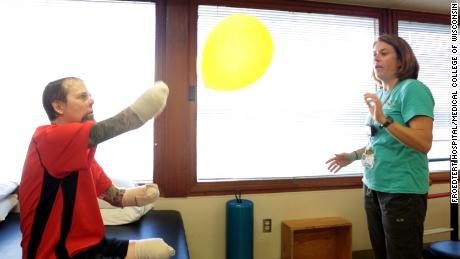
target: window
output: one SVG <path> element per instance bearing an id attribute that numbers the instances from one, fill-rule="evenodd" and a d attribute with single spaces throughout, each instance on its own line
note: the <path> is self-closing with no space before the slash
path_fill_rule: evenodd
<path id="1" fill-rule="evenodd" d="M 367 115 L 366 108 L 362 100 L 362 93 L 373 92 L 375 87 L 371 75 L 373 61 L 372 54 L 372 45 L 378 32 L 378 22 L 376 18 L 328 14 L 248 9 L 200 5 L 198 11 L 198 69 L 202 50 L 210 30 L 225 17 L 237 13 L 249 14 L 258 18 L 269 30 L 273 39 L 274 51 L 271 64 L 263 76 L 253 84 L 243 89 L 231 92 L 216 91 L 205 87 L 198 70 L 197 134 L 197 181 L 248 179 L 314 177 L 331 175 L 324 162 L 336 153 L 345 152 L 363 147 L 367 144 L 367 129 L 364 125 Z M 341 174 L 360 174 L 363 170 L 359 162 L 342 169 Z"/>
<path id="2" fill-rule="evenodd" d="M 31 136 L 37 126 L 49 123 L 41 103 L 42 92 L 47 83 L 56 79 L 68 76 L 76 76 L 84 80 L 95 101 L 94 107 L 96 120 L 101 120 L 111 117 L 129 105 L 147 88 L 153 85 L 155 78 L 155 3 L 108 1 L 22 0 L 22 1 L 0 1 L 0 32 L 2 39 L 0 46 L 0 70 L 2 74 L 0 81 L 3 97 L 0 106 L 3 121 L 8 123 L 1 128 L 0 141 L 3 147 L 0 153 L 2 160 L 2 177 L 16 180 L 20 179 L 24 159 Z M 129 177 L 136 180 L 151 180 L 153 169 L 153 123 L 148 123 L 135 132 L 130 132 L 99 145 L 96 157 L 109 176 L 123 178 Z"/>
<path id="3" fill-rule="evenodd" d="M 434 162 L 430 162 L 430 170 L 435 171 L 448 170 L 450 164 L 449 160 L 450 140 L 450 109 L 449 96 L 451 91 L 449 82 L 450 70 L 445 64 L 449 64 L 450 58 L 450 49 L 447 47 L 450 46 L 450 29 L 449 25 L 400 20 L 398 23 L 398 34 L 405 39 L 406 39 L 413 49 L 420 65 L 419 79 L 429 87 L 435 99 L 435 116 L 433 134 L 433 141 L 432 148 L 428 155 L 429 159 L 440 160 L 444 159 L 446 161 Z"/>
<path id="4" fill-rule="evenodd" d="M 252 100 L 241 98 L 237 104 L 238 110 L 226 110 L 218 107 L 233 108 L 229 98 L 237 98 L 241 91 L 219 93 L 204 88 L 200 76 L 200 57 L 206 34 L 216 22 L 214 19 L 202 20 L 211 15 L 218 17 L 229 10 L 250 11 L 272 31 L 275 23 L 271 14 L 278 17 L 283 14 L 311 17 L 325 17 L 321 22 L 326 26 L 331 22 L 330 18 L 362 18 L 366 24 L 369 20 L 375 20 L 373 33 L 397 32 L 398 20 L 415 21 L 433 24 L 450 24 L 449 15 L 406 12 L 385 9 L 312 2 L 277 0 L 249 1 L 223 1 L 205 0 L 191 3 L 187 6 L 166 2 L 167 17 L 164 28 L 164 52 L 161 78 L 166 80 L 175 94 L 170 95 L 168 102 L 175 105 L 166 110 L 155 128 L 159 144 L 155 154 L 155 181 L 161 185 L 163 195 L 169 197 L 203 195 L 230 194 L 236 190 L 251 193 L 320 190 L 362 187 L 361 175 L 350 172 L 344 172 L 334 175 L 325 173 L 319 176 L 294 176 L 298 172 L 289 169 L 288 163 L 278 171 L 291 173 L 275 179 L 270 176 L 256 178 L 246 175 L 236 175 L 225 168 L 241 162 L 234 160 L 239 156 L 246 158 L 240 153 L 230 153 L 229 157 L 220 158 L 221 149 L 229 147 L 219 142 L 211 152 L 203 153 L 203 147 L 211 148 L 214 143 L 207 143 L 207 138 L 216 140 L 212 134 L 224 134 L 220 131 L 213 129 L 200 120 L 223 115 L 232 120 L 246 118 L 242 116 L 254 116 L 241 108 L 246 105 L 255 110 L 262 110 L 267 115 L 257 121 L 279 129 L 294 125 L 293 133 L 302 132 L 302 124 L 295 115 L 282 117 L 279 121 L 275 116 L 295 106 L 295 102 L 287 104 L 281 111 L 271 107 L 265 112 L 267 107 L 253 107 Z M 270 94 L 258 89 L 263 81 L 267 81 L 272 69 L 285 69 L 272 63 L 266 73 L 254 84 L 242 90 L 249 92 L 260 91 L 263 96 Z M 250 139 L 251 146 L 234 147 L 237 152 L 245 152 L 247 148 L 262 147 L 261 142 L 277 154 L 281 151 L 271 146 L 273 142 L 260 141 L 261 137 Z M 370 78 L 371 68 L 352 70 L 370 76 L 354 86 L 366 86 L 365 80 L 371 83 L 366 89 L 374 90 Z M 331 155 L 335 152 L 346 151 L 345 147 L 339 148 L 329 147 L 325 144 L 316 149 Z M 325 172 L 324 161 L 315 161 L 319 170 L 308 170 L 308 173 L 320 173 Z M 447 173 L 435 174 L 434 182 L 449 180 Z M 361 125 L 366 117 L 358 113 L 346 116 L 357 116 L 356 123 Z M 343 30 L 324 30 L 324 34 L 340 34 Z M 345 138 L 342 132 L 335 132 L 329 138 Z M 208 165 L 214 157 L 222 159 L 220 164 Z M 372 44 L 363 47 L 368 55 L 372 54 Z M 234 130 L 244 133 L 249 126 L 235 127 Z M 345 128 L 344 122 L 352 122 L 349 117 L 343 121 L 334 121 Z M 313 158 L 306 155 L 299 157 L 306 163 Z M 286 143 L 290 136 L 283 137 L 283 142 L 274 144 L 280 146 Z M 194 95 L 195 85 L 197 92 L 196 101 L 190 101 Z M 356 90 L 359 99 L 365 89 Z M 270 154 L 263 162 L 272 163 L 271 158 Z M 258 166 L 250 170 L 251 171 L 263 172 Z M 299 69 L 295 68 L 289 75 L 298 74 Z M 200 175 L 203 170 L 207 170 L 213 174 Z M 294 100 L 299 100 L 305 95 L 295 95 Z M 360 107 L 360 100 L 350 102 Z M 327 80 L 331 80 L 333 74 L 327 73 Z M 318 130 L 322 126 L 317 126 L 307 130 Z M 249 156 L 260 156 L 256 153 L 249 152 Z M 274 141 L 278 133 L 272 131 Z M 332 49 L 325 57 L 338 49 Z M 324 89 L 314 88 L 322 93 Z M 200 132 L 208 126 L 208 131 Z M 357 142 L 353 148 L 362 144 Z M 199 112 L 207 109 L 208 113 Z M 292 154 L 292 149 L 285 152 Z M 299 27 L 292 25 L 293 30 Z M 315 46 L 323 46 L 323 42 Z M 210 10 L 203 9 L 212 6 Z M 318 157 L 320 153 L 311 156 Z M 299 33 L 298 38 L 304 36 Z M 352 37 L 345 38 L 352 41 Z M 202 100 L 213 101 L 207 103 Z M 330 119 L 329 115 L 323 119 Z M 239 139 L 233 139 L 238 143 Z M 318 66 L 324 65 L 320 62 Z"/>

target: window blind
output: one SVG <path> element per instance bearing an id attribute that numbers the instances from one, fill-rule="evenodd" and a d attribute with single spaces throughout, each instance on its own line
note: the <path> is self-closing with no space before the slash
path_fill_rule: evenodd
<path id="1" fill-rule="evenodd" d="M 338 152 L 348 152 L 365 146 L 368 140 L 367 129 L 364 125 L 367 115 L 367 109 L 362 99 L 363 93 L 376 91 L 371 76 L 373 63 L 372 54 L 372 45 L 377 34 L 378 20 L 373 18 L 326 14 L 294 12 L 200 5 L 198 10 L 197 69 L 197 181 L 286 178 L 331 176 L 324 162 Z M 207 88 L 202 81 L 200 68 L 201 54 L 208 35 L 213 28 L 225 17 L 237 13 L 249 14 L 259 19 L 269 30 L 273 39 L 274 51 L 271 63 L 264 75 L 252 85 L 237 91 L 220 92 Z M 363 171 L 360 163 L 354 163 L 343 170 L 339 174 L 359 174 Z"/>
<path id="2" fill-rule="evenodd" d="M 449 158 L 450 142 L 450 89 L 450 55 L 450 27 L 447 25 L 400 20 L 398 23 L 398 34 L 410 44 L 416 56 L 420 66 L 419 80 L 428 86 L 432 92 L 435 101 L 433 137 L 432 149 L 427 156 L 431 159 Z M 439 170 L 449 171 L 449 161 L 430 163 L 430 170 L 434 171 Z"/>

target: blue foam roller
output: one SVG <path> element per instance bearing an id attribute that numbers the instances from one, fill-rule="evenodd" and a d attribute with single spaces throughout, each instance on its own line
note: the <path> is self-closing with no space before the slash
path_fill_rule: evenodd
<path id="1" fill-rule="evenodd" d="M 253 259 L 253 201 L 242 199 L 227 200 L 226 207 L 226 259 Z"/>

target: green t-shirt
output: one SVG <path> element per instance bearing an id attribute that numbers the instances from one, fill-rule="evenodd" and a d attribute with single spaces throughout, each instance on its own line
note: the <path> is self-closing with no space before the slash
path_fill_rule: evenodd
<path id="1" fill-rule="evenodd" d="M 378 122 L 373 122 L 377 129 L 377 133 L 370 140 L 375 159 L 374 167 L 370 169 L 366 168 L 363 178 L 363 182 L 371 189 L 382 192 L 395 193 L 405 193 L 424 194 L 428 192 L 428 160 L 427 155 L 417 151 L 404 145 L 388 133 L 386 129 L 380 128 Z M 417 80 L 411 79 L 407 79 L 398 83 L 392 91 L 387 92 L 382 89 L 377 90 L 377 95 L 383 104 L 383 112 L 385 116 L 390 116 L 397 122 L 408 127 L 408 122 L 415 116 L 419 115 L 428 116 L 434 119 L 434 100 L 430 90 L 424 84 Z"/>

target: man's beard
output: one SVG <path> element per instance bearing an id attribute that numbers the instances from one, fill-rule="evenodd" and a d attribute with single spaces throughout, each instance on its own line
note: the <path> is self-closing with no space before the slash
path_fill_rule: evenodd
<path id="1" fill-rule="evenodd" d="M 95 121 L 94 116 L 92 113 L 90 114 L 88 114 L 83 117 L 81 121 L 82 122 L 91 121 Z"/>

